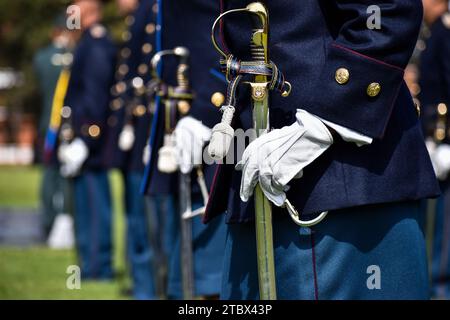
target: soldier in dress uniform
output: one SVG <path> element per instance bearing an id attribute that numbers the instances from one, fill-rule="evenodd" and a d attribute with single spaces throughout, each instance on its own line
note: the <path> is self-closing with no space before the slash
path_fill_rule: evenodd
<path id="1" fill-rule="evenodd" d="M 193 93 L 193 99 L 188 101 L 182 98 L 174 105 L 160 104 L 155 111 L 155 120 L 152 126 L 153 131 L 150 140 L 151 154 L 146 176 L 143 184 L 146 193 L 151 195 L 166 191 L 178 198 L 178 208 L 184 205 L 180 199 L 187 194 L 180 195 L 178 182 L 179 172 L 175 174 L 164 174 L 169 162 L 160 161 L 163 153 L 172 147 L 167 137 L 171 135 L 175 140 L 174 145 L 177 165 L 183 174 L 189 176 L 192 184 L 187 187 L 191 189 L 192 211 L 205 206 L 201 183 L 204 176 L 207 185 L 211 184 L 214 167 L 201 163 L 203 146 L 209 138 L 212 125 L 220 119 L 220 114 L 217 108 L 224 101 L 224 81 L 219 71 L 219 66 L 215 60 L 215 52 L 210 43 L 209 31 L 214 16 L 218 11 L 216 4 L 205 0 L 186 1 L 174 0 L 159 0 L 160 20 L 163 24 L 158 26 L 162 40 L 161 50 L 172 50 L 178 47 L 183 54 L 189 53 L 186 74 Z M 192 218 L 192 229 L 194 296 L 201 296 L 211 298 L 219 296 L 225 239 L 223 220 L 219 219 L 207 226 L 203 225 L 200 216 L 196 216 Z M 168 294 L 170 298 L 182 298 L 184 289 L 181 269 L 185 268 L 186 261 L 182 260 L 181 255 L 183 246 L 180 227 L 177 226 L 175 246 L 172 250 L 170 258 Z M 162 79 L 168 84 L 174 86 L 177 80 L 175 76 L 178 65 L 177 59 L 168 59 L 162 61 L 163 71 Z M 180 220 L 180 214 L 178 211 L 171 214 L 174 224 Z M 172 123 L 172 114 L 177 114 L 181 119 L 176 123 Z M 200 159 L 200 163 L 194 163 L 193 159 Z"/>
<path id="2" fill-rule="evenodd" d="M 72 2 L 79 7 L 81 22 L 81 34 L 74 55 L 69 84 L 64 103 L 66 107 L 63 115 L 72 126 L 73 136 L 70 140 L 62 143 L 58 146 L 58 157 L 61 164 L 61 171 L 64 176 L 73 178 L 74 195 L 75 227 L 78 253 L 82 277 L 94 279 L 109 279 L 113 277 L 112 258 L 112 239 L 111 235 L 112 219 L 110 191 L 106 165 L 106 160 L 112 156 L 105 153 L 105 139 L 107 135 L 107 120 L 109 112 L 110 90 L 114 77 L 116 50 L 105 27 L 100 23 L 102 16 L 102 1 L 96 0 L 77 0 Z"/>
<path id="3" fill-rule="evenodd" d="M 146 96 L 146 83 L 150 80 L 151 74 L 149 70 L 150 61 L 153 54 L 154 38 L 155 13 L 153 10 L 154 0 L 118 0 L 117 4 L 120 11 L 125 16 L 125 22 L 128 28 L 123 35 L 124 44 L 120 51 L 118 65 L 116 73 L 116 83 L 113 88 L 114 97 L 110 105 L 112 113 L 108 121 L 114 133 L 114 137 L 111 141 L 116 149 L 113 157 L 114 165 L 121 169 L 125 187 L 124 198 L 127 226 L 127 255 L 131 268 L 131 275 L 133 282 L 133 296 L 137 299 L 156 299 L 154 278 L 157 254 L 155 248 L 150 247 L 149 227 L 145 199 L 140 193 L 140 186 L 144 169 L 143 152 L 148 140 L 151 119 Z"/>
<path id="4" fill-rule="evenodd" d="M 429 200 L 427 206 L 427 214 L 425 222 L 426 237 L 428 244 L 431 279 L 431 291 L 433 297 L 441 299 L 450 297 L 450 182 L 449 176 L 450 170 L 450 118 L 449 114 L 450 100 L 450 15 L 448 11 L 448 0 L 433 1 L 429 0 L 423 0 L 424 11 L 423 39 L 417 44 L 420 50 L 419 63 L 418 101 L 422 110 L 422 121 L 427 144 L 435 171 L 438 178 L 443 195 L 436 200 Z"/>
<path id="5" fill-rule="evenodd" d="M 420 0 L 378 1 L 380 28 L 367 28 L 373 14 L 372 1 L 359 0 L 291 1 L 261 1 L 268 9 L 270 35 L 268 47 L 272 64 L 259 63 L 260 70 L 251 69 L 239 61 L 253 61 L 249 43 L 253 20 L 241 11 L 223 20 L 219 33 L 228 58 L 224 63 L 229 76 L 252 74 L 273 75 L 272 89 L 283 88 L 289 80 L 292 89 L 288 98 L 272 93 L 269 108 L 269 131 L 248 145 L 236 169 L 233 165 L 220 165 L 212 187 L 205 220 L 209 220 L 225 211 L 228 224 L 222 293 L 224 299 L 255 299 L 259 297 L 253 191 L 257 182 L 273 209 L 273 236 L 276 285 L 276 292 L 279 299 L 425 299 L 429 298 L 425 244 L 419 223 L 420 213 L 419 200 L 439 195 L 439 187 L 424 143 L 418 114 L 403 78 L 404 71 L 414 48 L 422 20 L 422 5 Z M 234 119 L 235 126 L 245 129 L 253 127 L 249 95 L 249 90 L 241 90 L 237 97 Z M 245 8 L 251 0 L 224 0 L 214 2 L 225 12 L 232 9 Z M 326 215 L 320 223 L 313 219 Z M 299 219 L 312 221 L 308 224 L 302 223 Z"/>

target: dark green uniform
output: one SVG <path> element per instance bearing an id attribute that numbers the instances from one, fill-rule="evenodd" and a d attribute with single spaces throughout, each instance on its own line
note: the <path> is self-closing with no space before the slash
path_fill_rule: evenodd
<path id="1" fill-rule="evenodd" d="M 33 60 L 34 68 L 42 100 L 42 110 L 40 115 L 38 131 L 39 158 L 43 160 L 43 144 L 49 124 L 55 87 L 64 63 L 67 58 L 66 49 L 62 46 L 60 46 L 55 43 L 52 43 L 36 53 Z M 48 234 L 50 230 L 56 215 L 63 211 L 63 181 L 58 168 L 54 165 L 48 163 L 44 163 L 43 173 L 41 185 L 41 202 L 44 219 L 43 221 L 45 233 Z"/>

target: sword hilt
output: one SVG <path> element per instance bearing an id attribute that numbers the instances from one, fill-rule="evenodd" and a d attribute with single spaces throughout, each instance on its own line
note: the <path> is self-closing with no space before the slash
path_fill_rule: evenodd
<path id="1" fill-rule="evenodd" d="M 239 12 L 246 12 L 255 15 L 255 20 L 258 21 L 258 29 L 253 30 L 252 39 L 250 47 L 252 54 L 256 60 L 266 62 L 267 55 L 265 52 L 265 48 L 260 46 L 263 38 L 262 34 L 268 30 L 268 19 L 267 12 L 264 6 L 260 3 L 250 3 L 246 8 L 230 10 L 223 13 L 217 18 L 212 27 L 212 41 L 214 46 L 224 58 L 222 63 L 227 65 L 227 81 L 229 82 L 225 104 L 221 108 L 223 115 L 220 123 L 216 124 L 213 129 L 210 143 L 208 147 L 208 152 L 211 157 L 216 160 L 221 160 L 228 154 L 234 134 L 234 130 L 231 126 L 235 111 L 235 100 L 236 90 L 242 77 L 241 75 L 230 76 L 232 69 L 238 69 L 236 62 L 231 55 L 224 52 L 217 43 L 215 37 L 215 30 L 218 23 L 227 15 Z M 257 41 L 261 38 L 260 42 Z"/>
<path id="2" fill-rule="evenodd" d="M 178 57 L 179 61 L 177 68 L 177 87 L 186 90 L 190 89 L 189 74 L 189 58 L 190 54 L 189 50 L 185 47 L 176 47 L 171 50 L 163 50 L 155 54 L 152 59 L 151 63 L 153 74 L 153 78 L 157 80 L 161 84 L 163 81 L 161 77 L 157 71 L 159 66 L 163 59 L 163 57 L 172 55 Z"/>
<path id="3" fill-rule="evenodd" d="M 149 90 L 165 99 L 166 105 L 171 109 L 173 107 L 177 107 L 178 113 L 183 116 L 189 112 L 193 95 L 190 89 L 189 72 L 189 61 L 190 53 L 188 49 L 180 46 L 170 50 L 163 50 L 155 54 L 151 61 L 154 80 L 151 82 L 152 86 Z M 163 58 L 169 56 L 176 56 L 178 59 L 178 64 L 176 74 L 177 83 L 176 86 L 170 86 L 165 84 L 158 72 L 161 61 L 162 62 Z M 172 112 L 166 112 L 166 123 L 173 124 L 166 128 L 170 131 L 174 124 L 173 121 Z"/>
<path id="4" fill-rule="evenodd" d="M 255 101 L 263 101 L 267 96 L 269 90 L 278 90 L 283 97 L 289 96 L 291 90 L 291 86 L 284 78 L 283 74 L 277 69 L 276 65 L 269 60 L 268 47 L 269 25 L 268 13 L 266 8 L 261 2 L 254 2 L 243 8 L 230 10 L 223 13 L 216 19 L 212 27 L 211 37 L 213 44 L 216 49 L 222 56 L 221 63 L 222 71 L 226 73 L 226 78 L 228 82 L 227 98 L 220 110 L 223 112 L 222 121 L 213 128 L 212 136 L 208 151 L 211 157 L 216 160 L 220 160 L 226 156 L 230 148 L 234 131 L 231 125 L 235 109 L 235 102 L 236 90 L 242 78 L 249 75 L 256 78 L 251 82 L 247 82 L 252 86 L 252 96 Z M 217 26 L 224 17 L 231 14 L 244 12 L 250 14 L 254 17 L 255 23 L 250 44 L 250 49 L 253 61 L 241 61 L 237 59 L 230 53 L 226 53 L 216 41 L 215 32 Z M 271 77 L 270 82 L 267 77 Z"/>

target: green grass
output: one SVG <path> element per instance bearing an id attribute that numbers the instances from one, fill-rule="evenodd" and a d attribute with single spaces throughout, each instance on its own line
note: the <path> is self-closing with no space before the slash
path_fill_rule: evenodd
<path id="1" fill-rule="evenodd" d="M 76 264 L 76 260 L 74 252 L 69 250 L 57 251 L 39 247 L 29 248 L 30 249 L 8 248 L 4 248 L 0 249 L 0 299 L 123 299 L 124 297 L 120 295 L 120 285 L 118 281 L 108 282 L 81 282 L 81 290 L 73 290 L 67 289 L 66 285 L 67 277 L 69 276 L 66 272 L 68 266 Z"/>
<path id="2" fill-rule="evenodd" d="M 39 204 L 39 186 L 41 178 L 41 172 L 38 166 L 28 167 L 0 166 L 0 207 L 9 207 L 38 208 Z"/>
<path id="3" fill-rule="evenodd" d="M 58 251 L 39 246 L 26 248 L 0 247 L 0 299 L 123 299 L 128 298 L 120 294 L 121 290 L 130 286 L 130 281 L 126 271 L 124 243 L 124 218 L 121 197 L 123 189 L 119 172 L 111 172 L 110 177 L 114 210 L 114 265 L 118 276 L 115 281 L 107 282 L 81 282 L 81 290 L 69 290 L 66 286 L 67 276 L 66 271 L 68 266 L 77 263 L 74 250 L 66 250 Z M 38 200 L 40 177 L 39 167 L 0 167 L 0 207 L 33 208 L 38 208 L 39 204 Z"/>

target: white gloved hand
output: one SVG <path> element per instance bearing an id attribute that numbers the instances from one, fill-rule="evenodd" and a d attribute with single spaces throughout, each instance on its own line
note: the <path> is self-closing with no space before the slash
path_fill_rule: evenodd
<path id="1" fill-rule="evenodd" d="M 450 145 L 446 144 L 434 145 L 434 147 L 430 148 L 431 144 L 427 142 L 427 147 L 429 151 L 435 173 L 438 179 L 442 181 L 447 179 L 450 171 Z"/>
<path id="2" fill-rule="evenodd" d="M 316 117 L 298 108 L 296 116 L 297 121 L 292 125 L 271 131 L 261 136 L 251 143 L 245 150 L 241 161 L 237 164 L 236 169 L 242 171 L 240 195 L 242 201 L 247 202 L 252 195 L 255 187 L 259 181 L 263 192 L 267 198 L 277 206 L 282 206 L 287 198 L 285 193 L 289 188 L 288 184 L 292 179 L 301 177 L 304 168 L 315 160 L 326 150 L 332 145 L 333 141 L 332 135 L 324 124 Z"/>
<path id="3" fill-rule="evenodd" d="M 59 147 L 58 152 L 58 158 L 61 163 L 61 174 L 65 177 L 73 177 L 77 175 L 81 169 L 82 166 L 88 157 L 89 153 L 88 147 L 82 139 L 76 138 L 69 144 L 64 144 Z"/>
<path id="4" fill-rule="evenodd" d="M 184 174 L 191 172 L 194 167 L 203 163 L 203 147 L 206 142 L 210 140 L 211 136 L 211 129 L 192 117 L 187 116 L 179 120 L 174 131 L 176 150 L 177 148 L 177 160 L 179 165 L 180 171 Z"/>

